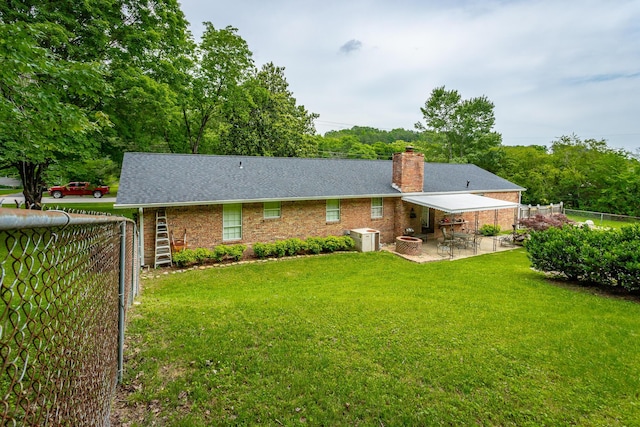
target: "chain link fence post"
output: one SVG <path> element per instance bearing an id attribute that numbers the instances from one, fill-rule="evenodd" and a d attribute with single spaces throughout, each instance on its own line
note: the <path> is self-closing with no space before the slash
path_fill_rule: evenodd
<path id="1" fill-rule="evenodd" d="M 109 426 L 111 404 L 118 382 L 122 381 L 125 315 L 139 289 L 139 251 L 136 247 L 137 230 L 133 221 L 122 217 L 76 214 L 59 211 L 35 211 L 1 208 L 0 214 L 0 355 L 0 426 L 42 426 L 46 425 L 93 426 Z"/>

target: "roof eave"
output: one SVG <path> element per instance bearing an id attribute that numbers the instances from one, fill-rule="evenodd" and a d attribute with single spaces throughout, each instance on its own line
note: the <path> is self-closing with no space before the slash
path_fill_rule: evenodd
<path id="1" fill-rule="evenodd" d="M 168 202 L 146 203 L 118 203 L 114 204 L 114 209 L 146 208 L 163 207 L 193 206 L 214 205 L 238 203 L 260 203 L 274 201 L 298 201 L 315 200 L 344 199 L 370 198 L 383 197 L 383 198 L 428 195 L 457 194 L 491 193 L 495 193 L 519 191 L 527 191 L 523 188 L 518 189 L 494 189 L 476 190 L 454 191 L 429 192 L 393 193 L 368 194 L 358 195 L 336 195 L 326 196 L 304 197 L 267 198 L 245 199 L 237 199 L 206 201 L 190 201 Z"/>
<path id="2" fill-rule="evenodd" d="M 526 188 L 520 188 L 516 189 L 475 189 L 471 190 L 449 191 L 430 192 L 414 193 L 410 195 L 435 195 L 458 194 L 466 194 L 489 193 L 502 193 L 511 192 L 518 191 L 516 192 L 526 191 Z M 402 195 L 409 195 L 409 192 Z"/>
<path id="3" fill-rule="evenodd" d="M 279 201 L 283 202 L 288 201 L 328 200 L 337 199 L 377 198 L 378 197 L 386 198 L 393 197 L 402 197 L 408 193 L 385 193 L 383 194 L 344 195 L 321 196 L 309 197 L 266 198 L 250 199 L 232 199 L 226 200 L 204 201 L 167 202 L 147 203 L 130 203 L 114 204 L 115 209 L 141 208 L 191 206 L 215 205 L 241 203 L 259 203 L 275 201 Z"/>

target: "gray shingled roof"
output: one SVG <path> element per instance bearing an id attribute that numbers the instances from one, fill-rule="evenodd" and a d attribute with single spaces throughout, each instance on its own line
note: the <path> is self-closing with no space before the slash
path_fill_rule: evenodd
<path id="1" fill-rule="evenodd" d="M 392 161 L 331 159 L 288 158 L 144 153 L 125 153 L 120 180 L 116 206 L 184 205 L 271 200 L 292 200 L 365 197 L 400 196 L 400 192 L 391 186 Z M 522 188 L 473 165 L 460 165 L 425 163 L 425 192 L 441 192 L 505 190 L 522 190 Z M 466 180 L 471 180 L 470 187 L 466 188 Z"/>
<path id="2" fill-rule="evenodd" d="M 524 188 L 472 164 L 432 163 L 425 163 L 423 190 L 426 193 L 476 192 L 505 191 L 523 191 Z M 467 181 L 469 181 L 469 185 L 467 188 Z"/>

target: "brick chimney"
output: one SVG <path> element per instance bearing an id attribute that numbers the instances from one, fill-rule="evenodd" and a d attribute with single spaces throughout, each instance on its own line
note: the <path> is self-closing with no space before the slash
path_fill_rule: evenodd
<path id="1" fill-rule="evenodd" d="M 404 193 L 419 192 L 423 192 L 424 164 L 424 155 L 421 153 L 415 153 L 413 147 L 408 146 L 404 152 L 394 154 L 392 168 L 393 172 L 392 181 L 392 185 Z"/>

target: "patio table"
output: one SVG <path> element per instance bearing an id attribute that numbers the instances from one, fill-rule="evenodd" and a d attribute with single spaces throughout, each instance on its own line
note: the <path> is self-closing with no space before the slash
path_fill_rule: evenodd
<path id="1" fill-rule="evenodd" d="M 452 238 L 455 242 L 456 240 L 462 243 L 466 249 L 469 245 L 473 246 L 476 238 L 476 234 L 464 233 L 456 232 L 452 234 Z"/>

